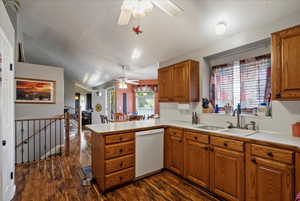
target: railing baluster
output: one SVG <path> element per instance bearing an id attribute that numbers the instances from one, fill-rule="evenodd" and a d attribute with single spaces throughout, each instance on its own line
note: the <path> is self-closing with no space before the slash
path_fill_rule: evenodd
<path id="1" fill-rule="evenodd" d="M 60 148 L 59 146 L 60 151 L 60 155 L 62 155 L 62 150 L 61 146 L 62 146 L 61 140 L 62 136 L 62 122 L 61 124 L 62 120 L 60 118 Z"/>
<path id="2" fill-rule="evenodd" d="M 51 130 L 52 125 L 52 121 L 50 119 L 50 127 L 49 125 L 50 133 L 50 158 L 52 158 L 52 142 L 51 144 L 52 138 L 52 128 Z"/>
<path id="3" fill-rule="evenodd" d="M 34 156 L 34 162 L 35 160 L 35 140 L 36 136 L 32 136 L 34 137 L 33 140 Z M 35 120 L 33 120 L 33 133 L 35 133 Z"/>
<path id="4" fill-rule="evenodd" d="M 23 139 L 24 135 L 23 137 L 24 133 L 24 128 L 23 121 L 21 121 L 21 135 L 22 141 L 21 139 L 22 147 L 21 151 L 22 155 L 22 163 L 24 163 L 24 159 L 23 161 L 24 157 L 24 142 L 23 141 L 24 137 Z"/>
<path id="5" fill-rule="evenodd" d="M 39 120 L 39 161 L 41 158 L 41 120 Z"/>
<path id="6" fill-rule="evenodd" d="M 56 123 L 56 119 L 55 122 L 55 158 L 57 153 L 56 152 L 56 145 L 57 147 L 56 138 L 56 133 L 57 135 L 56 128 L 57 130 Z"/>
<path id="7" fill-rule="evenodd" d="M 17 139 L 17 127 L 18 123 L 19 122 L 15 121 L 15 144 L 18 144 Z M 17 152 L 18 150 L 16 146 L 15 151 L 15 164 L 17 164 Z"/>
<path id="8" fill-rule="evenodd" d="M 30 161 L 29 154 L 30 153 L 29 150 L 30 152 L 29 147 L 30 142 L 29 137 L 29 128 L 30 122 L 28 119 L 27 126 L 27 152 L 28 150 L 27 157 L 28 155 L 27 160 L 28 163 Z"/>
<path id="9" fill-rule="evenodd" d="M 47 131 L 46 126 L 46 120 L 44 120 L 44 131 L 45 137 L 44 150 L 44 156 L 45 158 L 43 159 L 46 159 L 46 135 L 47 137 L 46 133 L 46 129 Z"/>

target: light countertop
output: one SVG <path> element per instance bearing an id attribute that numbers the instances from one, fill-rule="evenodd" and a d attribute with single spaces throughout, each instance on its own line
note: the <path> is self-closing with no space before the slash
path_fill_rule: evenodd
<path id="1" fill-rule="evenodd" d="M 294 137 L 290 134 L 285 134 L 267 131 L 258 131 L 254 134 L 247 136 L 242 136 L 228 133 L 221 130 L 217 131 L 210 131 L 200 128 L 196 128 L 204 124 L 194 125 L 189 122 L 179 121 L 169 121 L 157 119 L 151 119 L 151 120 L 120 122 L 106 124 L 99 124 L 87 125 L 86 127 L 94 133 L 97 134 L 101 134 L 105 135 L 110 134 L 121 132 L 134 132 L 144 130 L 167 127 L 168 126 L 172 126 L 187 129 L 191 129 L 197 131 L 207 132 L 216 135 L 220 135 L 240 139 L 251 142 L 266 142 L 278 145 L 284 145 L 288 148 L 295 149 L 300 151 L 300 137 Z"/>

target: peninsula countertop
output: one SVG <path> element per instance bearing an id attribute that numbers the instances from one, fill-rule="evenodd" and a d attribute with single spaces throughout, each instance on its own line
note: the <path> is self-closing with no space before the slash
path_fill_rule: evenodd
<path id="1" fill-rule="evenodd" d="M 282 146 L 298 151 L 300 151 L 300 137 L 295 137 L 288 133 L 280 133 L 268 131 L 258 131 L 252 135 L 244 136 L 240 136 L 235 134 L 231 134 L 227 132 L 223 132 L 222 130 L 210 131 L 203 129 L 197 127 L 201 126 L 206 124 L 202 124 L 194 125 L 191 122 L 163 120 L 157 119 L 152 119 L 150 120 L 134 121 L 122 122 L 118 122 L 107 124 L 97 124 L 87 125 L 86 127 L 90 130 L 95 134 L 104 135 L 108 135 L 123 132 L 121 133 L 128 132 L 134 132 L 153 129 L 171 127 L 175 127 L 197 131 L 205 132 L 212 134 L 216 136 L 220 135 L 221 136 L 225 136 L 242 140 L 255 143 L 264 142 L 270 143 L 275 145 Z"/>

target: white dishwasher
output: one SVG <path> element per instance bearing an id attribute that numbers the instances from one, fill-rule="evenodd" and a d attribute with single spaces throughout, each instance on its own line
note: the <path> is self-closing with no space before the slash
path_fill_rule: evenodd
<path id="1" fill-rule="evenodd" d="M 146 176 L 151 175 L 151 173 L 154 173 L 163 169 L 164 165 L 164 129 L 154 129 L 145 131 L 137 132 L 136 133 L 136 167 L 135 172 L 136 170 L 136 178 L 140 178 Z"/>

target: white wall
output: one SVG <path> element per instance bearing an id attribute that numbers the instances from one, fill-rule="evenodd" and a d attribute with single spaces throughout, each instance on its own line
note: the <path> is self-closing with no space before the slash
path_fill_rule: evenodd
<path id="1" fill-rule="evenodd" d="M 200 91 L 201 97 L 209 97 L 209 78 L 210 68 L 204 59 L 205 57 L 245 45 L 251 43 L 268 38 L 271 33 L 293 26 L 298 25 L 300 21 L 300 12 L 283 19 L 275 21 L 274 23 L 268 24 L 262 27 L 258 27 L 250 29 L 247 31 L 236 34 L 237 35 L 227 36 L 226 38 L 211 44 L 205 47 L 200 49 L 164 62 L 160 62 L 160 67 L 172 64 L 187 59 L 194 59 L 200 61 Z M 283 102 L 273 101 L 273 118 L 264 118 L 254 119 L 258 122 L 260 129 L 276 131 L 291 135 L 291 124 L 300 121 L 300 102 Z M 196 103 L 190 104 L 190 109 L 185 111 L 177 110 L 177 103 L 161 103 L 160 108 L 161 109 L 160 113 L 162 119 L 167 119 L 178 120 L 191 121 L 191 114 L 193 111 L 202 112 L 201 103 Z M 225 125 L 226 120 L 234 121 L 234 118 L 216 114 L 201 114 L 200 117 L 202 123 L 206 123 L 218 125 Z M 251 118 L 246 118 L 246 121 L 250 121 Z"/>
<path id="2" fill-rule="evenodd" d="M 56 67 L 40 65 L 25 63 L 16 63 L 16 77 L 46 80 L 51 80 L 56 81 L 56 104 L 15 104 L 15 111 L 16 119 L 37 118 L 44 118 L 53 117 L 64 113 L 64 69 L 60 67 Z"/>
<path id="3" fill-rule="evenodd" d="M 107 115 L 106 110 L 106 101 L 107 97 L 106 90 L 101 88 L 98 89 L 92 93 L 92 106 L 94 110 L 92 114 L 92 123 L 95 124 L 101 123 L 100 116 L 101 115 Z M 97 104 L 101 104 L 102 108 L 102 111 L 100 112 L 96 112 L 96 108 L 95 108 Z M 101 93 L 101 96 L 97 96 L 96 93 L 97 91 Z"/>

